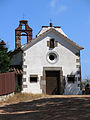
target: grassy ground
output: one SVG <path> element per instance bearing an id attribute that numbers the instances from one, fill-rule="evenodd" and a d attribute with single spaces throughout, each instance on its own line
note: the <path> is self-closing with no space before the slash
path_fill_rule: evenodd
<path id="1" fill-rule="evenodd" d="M 33 100 L 44 97 L 45 95 L 40 94 L 36 94 L 22 93 L 18 93 L 16 94 L 15 94 L 12 96 L 1 102 L 0 101 L 0 105 L 11 104 L 15 103 L 28 101 Z"/>

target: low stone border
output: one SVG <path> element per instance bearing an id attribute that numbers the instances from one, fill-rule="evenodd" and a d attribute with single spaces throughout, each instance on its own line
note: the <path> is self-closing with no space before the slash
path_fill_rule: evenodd
<path id="1" fill-rule="evenodd" d="M 0 102 L 5 100 L 11 96 L 15 95 L 14 94 L 14 92 L 7 95 L 4 95 L 0 96 Z"/>

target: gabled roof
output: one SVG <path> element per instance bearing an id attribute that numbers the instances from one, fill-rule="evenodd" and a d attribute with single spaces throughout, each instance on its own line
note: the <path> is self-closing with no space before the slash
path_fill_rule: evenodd
<path id="1" fill-rule="evenodd" d="M 65 35 L 61 33 L 57 30 L 52 27 L 51 28 L 47 30 L 41 34 L 39 35 L 35 38 L 29 43 L 22 46 L 22 50 L 24 50 L 33 45 L 34 43 L 35 45 L 38 41 L 40 39 L 48 34 L 48 33 L 53 32 L 55 33 L 62 38 L 64 38 L 67 42 L 71 44 L 75 47 L 80 50 L 84 49 L 84 48 L 80 46 L 71 40 Z"/>
<path id="2" fill-rule="evenodd" d="M 51 28 L 55 29 L 56 30 L 62 34 L 66 36 L 67 36 L 63 31 L 60 26 L 51 26 L 53 27 L 47 26 L 42 26 L 42 28 L 38 34 L 36 35 L 38 36 L 45 32 Z"/>

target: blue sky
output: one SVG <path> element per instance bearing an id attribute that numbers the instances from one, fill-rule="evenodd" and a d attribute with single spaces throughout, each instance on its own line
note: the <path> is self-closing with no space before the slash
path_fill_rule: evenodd
<path id="1" fill-rule="evenodd" d="M 33 37 L 37 36 L 36 35 L 40 30 L 42 25 L 49 25 L 50 20 L 51 18 L 54 25 L 59 25 L 68 36 L 69 38 L 81 46 L 85 47 L 83 48 L 85 49 L 81 51 L 81 60 L 82 74 L 82 78 L 84 78 L 90 75 L 90 33 L 90 0 L 0 0 L 0 38 L 6 41 L 9 50 L 14 50 L 15 46 L 15 33 L 14 31 L 17 26 L 18 26 L 19 22 L 19 20 L 22 20 L 23 18 L 23 13 L 24 15 L 24 19 L 28 20 L 29 22 L 30 27 L 33 29 Z"/>

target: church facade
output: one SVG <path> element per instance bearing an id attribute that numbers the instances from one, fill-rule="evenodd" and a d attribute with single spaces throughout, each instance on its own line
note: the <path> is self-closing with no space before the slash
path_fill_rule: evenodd
<path id="1" fill-rule="evenodd" d="M 21 77 L 18 77 L 16 81 L 17 81 L 17 85 L 19 83 L 21 83 L 21 92 L 24 93 L 43 94 L 81 94 L 80 88 L 81 76 L 81 69 L 80 54 L 80 50 L 84 49 L 83 48 L 68 38 L 68 37 L 62 30 L 60 26 L 53 26 L 53 24 L 51 22 L 49 26 L 42 26 L 42 28 L 38 34 L 37 33 L 36 38 L 32 39 L 32 30 L 28 25 L 28 21 L 24 20 L 21 20 L 19 24 L 19 27 L 15 29 L 15 49 L 13 53 L 12 64 L 13 68 L 16 66 L 20 66 L 18 67 L 22 69 L 18 69 L 18 71 L 22 70 L 22 72 Z M 27 36 L 27 43 L 23 45 L 21 45 L 21 36 Z"/>

